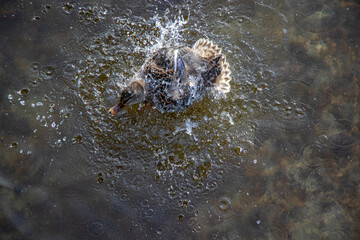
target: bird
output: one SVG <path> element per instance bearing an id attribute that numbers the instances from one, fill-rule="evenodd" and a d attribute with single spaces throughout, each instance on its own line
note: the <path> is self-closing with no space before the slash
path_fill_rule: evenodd
<path id="1" fill-rule="evenodd" d="M 201 38 L 190 48 L 182 45 L 169 47 L 160 48 L 154 52 L 145 61 L 140 70 L 136 72 L 129 84 L 120 92 L 120 98 L 117 104 L 109 109 L 109 113 L 114 115 L 127 106 L 134 104 L 141 103 L 152 106 L 162 112 L 173 112 L 178 111 L 187 107 L 207 93 L 212 91 L 224 95 L 230 91 L 231 72 L 229 64 L 226 59 L 225 55 L 221 53 L 222 49 L 211 40 Z"/>

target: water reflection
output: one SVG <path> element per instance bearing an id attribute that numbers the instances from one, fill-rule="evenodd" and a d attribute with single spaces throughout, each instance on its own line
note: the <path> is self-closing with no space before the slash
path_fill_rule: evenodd
<path id="1" fill-rule="evenodd" d="M 359 5 L 354 1 L 255 1 L 249 0 L 209 1 L 135 1 L 130 5 L 125 1 L 114 3 L 110 1 L 66 2 L 65 1 L 7 1 L 1 2 L 0 41 L 0 55 L 2 63 L 0 69 L 0 145 L 1 239 L 54 239 L 59 238 L 120 239 L 358 239 L 358 232 L 359 138 L 358 100 L 359 38 L 356 24 L 359 20 Z M 130 106 L 116 118 L 107 115 L 107 110 L 144 60 L 155 48 L 175 43 L 191 45 L 200 37 L 208 37 L 223 48 L 232 69 L 232 90 L 225 99 L 214 99 L 210 96 L 177 113 L 162 113 L 142 105 Z"/>

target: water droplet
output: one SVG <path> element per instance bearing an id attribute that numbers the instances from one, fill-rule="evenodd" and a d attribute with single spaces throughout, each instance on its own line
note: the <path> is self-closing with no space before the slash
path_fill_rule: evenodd
<path id="1" fill-rule="evenodd" d="M 65 3 L 67 4 L 64 4 L 61 8 L 64 13 L 69 14 L 70 14 L 74 7 L 74 5 L 69 3 Z"/>
<path id="2" fill-rule="evenodd" d="M 45 95 L 43 99 L 45 100 L 43 101 L 55 102 L 57 98 L 58 97 L 54 94 L 50 94 L 50 96 L 46 95 Z M 50 105 L 48 106 L 52 107 L 55 105 Z"/>
<path id="3" fill-rule="evenodd" d="M 59 139 L 55 141 L 53 146 L 58 148 L 62 147 L 62 143 L 61 139 Z M 48 127 L 47 124 L 44 124 L 45 127 Z"/>
<path id="4" fill-rule="evenodd" d="M 262 221 L 258 220 L 255 222 L 259 225 L 261 222 Z"/>
<path id="5" fill-rule="evenodd" d="M 33 63 L 32 65 L 31 63 L 30 70 L 33 72 L 38 72 L 40 68 L 40 64 L 38 63 Z"/>
<path id="6" fill-rule="evenodd" d="M 77 135 L 79 136 L 74 136 L 76 137 L 72 138 L 72 143 L 75 144 L 81 144 L 82 142 L 82 136 L 81 135 Z"/>
<path id="7" fill-rule="evenodd" d="M 30 87 L 38 87 L 40 84 L 40 80 L 38 79 L 34 79 L 29 83 Z"/>
<path id="8" fill-rule="evenodd" d="M 18 93 L 24 97 L 27 96 L 30 90 L 31 89 L 25 88 L 21 90 L 18 92 Z"/>
<path id="9" fill-rule="evenodd" d="M 55 68 L 52 66 L 43 66 L 40 73 L 42 77 L 42 79 L 47 80 L 49 80 L 53 78 L 55 74 Z"/>
<path id="10" fill-rule="evenodd" d="M 103 183 L 104 179 L 102 175 L 102 173 L 98 173 L 97 178 L 97 182 L 100 183 L 98 184 Z"/>
<path id="11" fill-rule="evenodd" d="M 31 20 L 33 21 L 37 21 L 41 19 L 40 16 L 33 16 Z"/>

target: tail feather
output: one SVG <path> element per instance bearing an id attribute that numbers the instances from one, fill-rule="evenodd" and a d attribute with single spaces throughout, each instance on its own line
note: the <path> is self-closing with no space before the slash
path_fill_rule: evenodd
<path id="1" fill-rule="evenodd" d="M 193 50 L 202 57 L 207 58 L 212 58 L 221 57 L 220 61 L 219 62 L 221 68 L 221 72 L 220 73 L 217 77 L 214 84 L 215 89 L 224 94 L 229 92 L 230 90 L 231 73 L 230 68 L 225 56 L 221 53 L 221 47 L 220 49 L 216 43 L 215 45 L 212 41 L 205 39 L 199 39 L 193 46 Z"/>

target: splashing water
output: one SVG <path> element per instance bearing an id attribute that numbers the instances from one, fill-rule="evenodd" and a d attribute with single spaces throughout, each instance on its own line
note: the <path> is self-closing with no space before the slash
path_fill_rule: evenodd
<path id="1" fill-rule="evenodd" d="M 188 22 L 188 20 L 185 20 L 184 16 L 182 14 L 180 10 L 179 13 L 176 19 L 172 21 L 165 15 L 164 19 L 160 18 L 158 15 L 154 16 L 153 20 L 155 21 L 155 26 L 159 31 L 160 32 L 159 36 L 155 40 L 155 44 L 149 48 L 149 52 L 151 52 L 155 51 L 159 48 L 179 45 L 183 40 L 183 38 L 182 33 L 186 30 L 185 26 Z M 190 17 L 189 15 L 188 18 Z"/>

